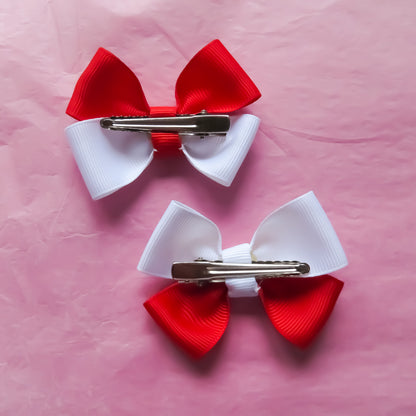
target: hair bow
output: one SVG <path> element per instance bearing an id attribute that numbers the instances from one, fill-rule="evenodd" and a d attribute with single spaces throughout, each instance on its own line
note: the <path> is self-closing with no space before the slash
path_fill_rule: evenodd
<path id="1" fill-rule="evenodd" d="M 187 159 L 197 170 L 211 179 L 225 186 L 230 186 L 251 145 L 259 125 L 259 118 L 248 114 L 231 117 L 231 125 L 225 137 L 215 136 L 202 140 L 197 136 L 183 135 L 173 132 L 152 131 L 150 136 L 145 132 L 114 131 L 100 127 L 100 118 L 113 116 L 138 117 L 173 117 L 179 115 L 192 115 L 206 112 L 216 114 L 233 112 L 257 100 L 261 95 L 253 82 L 219 40 L 214 40 L 197 53 L 186 66 L 178 78 L 175 89 L 176 107 L 149 107 L 139 81 L 132 71 L 115 56 L 103 48 L 99 49 L 77 83 L 67 109 L 68 114 L 78 120 L 83 120 L 66 128 L 66 135 L 78 166 L 93 199 L 101 199 L 134 181 L 150 163 L 154 154 L 173 154 L 182 151 Z"/>
<path id="2" fill-rule="evenodd" d="M 193 357 L 201 357 L 216 344 L 224 332 L 229 319 L 230 309 L 228 297 L 243 297 L 259 295 L 267 314 L 278 332 L 292 343 L 300 347 L 306 347 L 318 333 L 329 317 L 343 286 L 343 282 L 327 274 L 346 266 L 347 259 L 337 236 L 329 220 L 312 191 L 275 210 L 261 223 L 249 244 L 243 244 L 223 250 L 221 246 L 221 234 L 214 223 L 196 211 L 173 200 L 156 227 L 137 266 L 139 271 L 166 278 L 171 278 L 172 263 L 177 262 L 191 262 L 201 258 L 210 261 L 222 261 L 226 263 L 252 263 L 252 261 L 298 260 L 308 264 L 310 271 L 302 277 L 282 277 L 259 280 L 253 277 L 225 279 L 225 283 L 209 283 L 200 285 L 189 283 L 174 283 L 145 302 L 144 306 L 156 322 L 174 341 Z"/>

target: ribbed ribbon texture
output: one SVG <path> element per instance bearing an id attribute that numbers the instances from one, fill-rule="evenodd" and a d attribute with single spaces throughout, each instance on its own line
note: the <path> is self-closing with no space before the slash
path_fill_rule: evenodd
<path id="1" fill-rule="evenodd" d="M 205 110 L 210 113 L 228 113 L 239 109 L 257 100 L 261 95 L 254 83 L 219 40 L 214 40 L 198 52 L 190 61 L 178 78 L 175 89 L 176 107 L 155 107 L 151 108 L 148 104 L 139 81 L 132 71 L 114 55 L 103 48 L 99 48 L 92 60 L 79 79 L 77 83 L 66 113 L 78 120 L 83 120 L 101 117 L 120 116 L 152 116 L 157 117 L 180 114 L 195 114 Z M 171 154 L 177 152 L 180 146 L 180 141 L 178 135 L 162 133 L 154 133 L 152 137 L 152 142 L 159 153 Z"/>
<path id="2" fill-rule="evenodd" d="M 144 305 L 147 310 L 159 326 L 169 335 L 172 340 L 194 358 L 200 358 L 214 347 L 223 334 L 228 323 L 230 312 L 229 301 L 225 284 L 209 284 L 202 287 L 192 284 L 175 283 L 152 297 Z M 344 283 L 331 276 L 327 275 L 310 278 L 284 278 L 263 280 L 260 284 L 259 296 L 272 323 L 279 333 L 296 346 L 303 348 L 308 346 L 326 323 L 333 309 Z"/>
<path id="3" fill-rule="evenodd" d="M 228 315 L 228 297 L 260 296 L 266 312 L 277 331 L 290 342 L 301 348 L 307 347 L 323 327 L 330 316 L 344 283 L 329 275 L 346 266 L 348 262 L 340 242 L 327 216 L 313 192 L 308 192 L 274 211 L 261 222 L 250 242 L 223 249 L 221 245 L 221 234 L 216 224 L 191 208 L 176 201 L 172 201 L 156 227 L 145 248 L 138 265 L 138 269 L 148 274 L 172 279 L 172 263 L 176 261 L 188 262 L 200 258 L 213 261 L 218 260 L 228 263 L 250 263 L 254 257 L 259 261 L 296 259 L 308 264 L 311 270 L 303 276 L 286 278 L 282 277 L 256 280 L 253 276 L 242 279 L 228 278 L 225 284 L 208 284 L 201 286 L 194 286 L 186 283 L 174 284 L 152 298 L 145 305 L 154 319 L 172 339 L 194 357 L 200 357 L 214 346 L 224 331 Z"/>
<path id="4" fill-rule="evenodd" d="M 322 328 L 328 319 L 335 305 L 337 299 L 343 287 L 343 282 L 331 276 L 328 275 L 302 279 L 290 278 L 266 279 L 261 282 L 259 294 L 265 308 L 266 312 L 277 331 L 292 343 L 301 348 L 307 347 Z"/>
<path id="5" fill-rule="evenodd" d="M 170 336 L 172 340 L 194 358 L 200 358 L 216 344 L 223 334 L 228 324 L 230 313 L 229 303 L 225 284 L 220 283 L 202 287 L 192 284 L 185 284 L 175 283 L 157 294 L 144 303 L 145 308 L 162 329 Z"/>

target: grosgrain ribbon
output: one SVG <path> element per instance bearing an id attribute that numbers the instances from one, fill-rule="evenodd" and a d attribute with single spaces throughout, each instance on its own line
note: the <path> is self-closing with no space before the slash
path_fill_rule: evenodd
<path id="1" fill-rule="evenodd" d="M 114 55 L 100 47 L 92 60 L 79 79 L 67 108 L 67 113 L 76 119 L 85 121 L 73 124 L 65 130 L 75 158 L 93 199 L 98 199 L 110 194 L 136 179 L 148 165 L 155 154 L 174 154 L 181 150 L 195 168 L 218 183 L 229 186 L 234 178 L 251 145 L 258 127 L 259 119 L 251 114 L 233 118 L 230 130 L 226 137 L 210 137 L 203 141 L 196 137 L 179 136 L 173 133 L 159 132 L 151 132 L 151 143 L 145 133 L 113 132 L 99 128 L 99 118 L 114 116 L 150 116 L 154 117 L 171 116 L 179 114 L 195 114 L 205 110 L 209 113 L 231 113 L 257 100 L 261 95 L 253 82 L 219 40 L 214 40 L 197 53 L 186 66 L 178 78 L 175 89 L 176 107 L 149 107 L 139 81 L 132 71 Z M 119 173 L 112 179 L 107 171 Z M 242 117 L 242 122 L 235 128 Z M 207 145 L 200 144 L 208 141 Z"/>
<path id="2" fill-rule="evenodd" d="M 171 266 L 174 261 L 192 261 L 200 257 L 207 260 L 222 260 L 228 262 L 243 263 L 250 262 L 252 257 L 260 261 L 277 260 L 298 260 L 309 264 L 311 270 L 305 277 L 265 279 L 257 282 L 255 278 L 237 279 L 227 279 L 226 283 L 212 283 L 200 287 L 194 284 L 174 283 L 145 302 L 144 306 L 157 323 L 174 341 L 193 357 L 199 358 L 209 351 L 219 340 L 226 328 L 230 315 L 229 297 L 259 296 L 271 321 L 280 334 L 294 344 L 302 348 L 308 346 L 321 329 L 329 317 L 344 283 L 327 274 L 347 266 L 347 259 L 337 236 L 329 220 L 312 191 L 285 205 L 272 213 L 260 224 L 250 244 L 242 244 L 222 251 L 220 232 L 213 222 L 185 205 L 172 201 L 153 233 L 138 264 L 139 271 L 166 278 L 171 278 Z"/>

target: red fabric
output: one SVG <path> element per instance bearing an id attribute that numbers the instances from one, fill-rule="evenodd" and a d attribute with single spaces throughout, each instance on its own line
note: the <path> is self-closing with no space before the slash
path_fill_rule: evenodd
<path id="1" fill-rule="evenodd" d="M 219 40 L 214 40 L 198 52 L 186 66 L 178 78 L 176 85 L 176 94 L 177 110 L 179 114 L 193 114 L 205 110 L 211 113 L 225 113 L 235 111 L 257 100 L 261 95 L 258 89 L 242 68 L 222 44 Z"/>
<path id="2" fill-rule="evenodd" d="M 335 305 L 337 299 L 343 287 L 343 282 L 329 275 L 310 278 L 290 278 L 268 279 L 263 280 L 260 284 L 261 287 L 259 293 L 267 314 L 278 332 L 291 342 L 299 347 L 304 348 L 308 346 L 322 328 L 328 319 Z"/>
<path id="3" fill-rule="evenodd" d="M 231 112 L 241 108 L 257 100 L 261 95 L 256 86 L 219 40 L 214 40 L 197 53 L 183 70 L 177 81 L 175 92 L 177 104 L 173 114 L 194 114 L 204 110 L 213 113 Z M 147 102 L 139 81 L 132 71 L 114 55 L 103 48 L 99 48 L 93 59 L 81 75 L 77 83 L 66 111 L 71 116 L 78 120 L 82 120 L 101 117 L 120 116 L 145 116 L 151 114 L 151 110 Z M 174 144 L 173 136 L 164 135 L 154 135 L 160 152 L 173 152 L 179 140 Z"/>
<path id="4" fill-rule="evenodd" d="M 212 284 L 202 287 L 192 284 L 185 284 L 175 283 L 157 294 L 144 303 L 145 308 L 162 329 L 181 347 L 194 358 L 199 358 L 212 349 L 224 333 L 229 320 L 230 310 L 226 285 L 221 283 Z"/>
<path id="5" fill-rule="evenodd" d="M 228 323 L 230 311 L 226 285 L 221 283 L 202 286 L 187 284 L 175 283 L 149 299 L 144 305 L 147 310 L 160 327 L 170 336 L 172 340 L 193 357 L 200 358 L 216 344 L 224 332 Z M 343 282 L 327 275 L 310 278 L 289 278 L 267 279 L 261 281 L 259 294 L 268 315 L 274 326 L 284 337 L 297 346 L 303 348 L 309 344 L 322 328 L 328 319 L 332 311 L 343 286 Z"/>
<path id="6" fill-rule="evenodd" d="M 110 52 L 103 48 L 99 48 L 90 63 L 81 75 L 76 85 L 66 111 L 71 116 L 78 120 L 82 120 L 100 117 L 123 116 L 147 116 L 150 112 L 150 108 L 145 97 L 140 83 L 136 76 L 126 65 Z"/>
<path id="7" fill-rule="evenodd" d="M 157 152 L 154 154 L 161 155 L 166 155 L 168 156 L 176 154 L 180 152 L 181 144 L 180 138 L 176 133 L 152 131 L 151 136 L 152 143 L 153 147 Z M 176 115 L 176 107 L 150 107 L 150 117 L 171 117 Z"/>

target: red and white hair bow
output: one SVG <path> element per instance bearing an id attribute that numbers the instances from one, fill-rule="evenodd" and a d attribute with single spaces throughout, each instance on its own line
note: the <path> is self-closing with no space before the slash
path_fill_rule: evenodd
<path id="1" fill-rule="evenodd" d="M 279 333 L 298 347 L 306 347 L 318 333 L 329 317 L 343 286 L 343 282 L 327 274 L 347 266 L 347 259 L 335 231 L 313 192 L 309 192 L 273 212 L 261 223 L 249 244 L 243 244 L 223 250 L 221 246 L 221 234 L 214 223 L 196 211 L 176 201 L 172 201 L 153 233 L 138 264 L 138 270 L 148 274 L 172 279 L 171 269 L 174 262 L 191 262 L 201 258 L 210 261 L 222 261 L 226 263 L 251 263 L 253 259 L 257 261 L 296 260 L 307 263 L 311 270 L 302 277 L 283 277 L 259 280 L 252 277 L 241 279 L 226 279 L 224 283 L 209 283 L 202 286 L 190 283 L 174 283 L 145 302 L 144 306 L 157 323 L 174 341 L 193 357 L 201 357 L 217 343 L 225 330 L 229 319 L 230 309 L 228 297 L 259 296 L 270 319 Z"/>
<path id="2" fill-rule="evenodd" d="M 113 116 L 158 117 L 169 117 L 188 114 L 197 114 L 204 111 L 215 114 L 233 112 L 257 100 L 261 95 L 253 82 L 219 40 L 214 40 L 197 53 L 186 66 L 178 78 L 175 89 L 176 107 L 149 107 L 139 81 L 132 71 L 114 55 L 103 48 L 99 49 L 79 79 L 67 109 L 68 114 L 78 120 L 84 120 L 66 128 L 66 134 L 76 161 L 92 198 L 99 199 L 112 193 L 134 181 L 150 163 L 155 154 L 173 154 L 182 151 L 191 164 L 201 173 L 224 186 L 230 186 L 252 143 L 259 125 L 259 118 L 248 114 L 231 117 L 231 125 L 226 137 L 215 136 L 201 141 L 198 136 L 179 135 L 175 133 L 155 131 L 151 133 L 107 130 L 100 126 L 100 118 Z"/>

